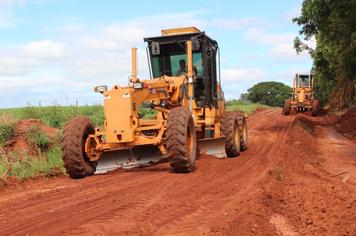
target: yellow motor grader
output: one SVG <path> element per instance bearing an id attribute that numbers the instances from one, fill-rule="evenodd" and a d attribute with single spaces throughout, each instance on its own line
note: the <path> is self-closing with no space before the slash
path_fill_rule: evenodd
<path id="1" fill-rule="evenodd" d="M 106 85 L 94 87 L 94 91 L 103 94 L 105 120 L 103 126 L 95 128 L 87 117 L 75 117 L 66 124 L 61 144 L 64 164 L 69 176 L 73 178 L 81 178 L 97 173 L 103 173 L 118 168 L 129 168 L 155 164 L 165 161 L 169 162 L 172 172 L 192 172 L 199 152 L 214 155 L 218 157 L 235 157 L 248 148 L 248 136 L 246 115 L 240 112 L 226 112 L 225 107 L 225 102 L 220 79 L 220 60 L 218 43 L 196 28 L 191 27 L 162 30 L 161 36 L 145 38 L 151 79 L 141 80 L 137 74 L 137 55 L 136 48 L 132 48 L 132 73 L 130 77 L 128 86 L 114 85 L 112 89 L 108 90 Z M 155 110 L 155 117 L 148 119 L 141 116 L 139 108 Z"/>
<path id="2" fill-rule="evenodd" d="M 317 116 L 319 109 L 319 101 L 313 97 L 314 81 L 313 74 L 296 74 L 293 80 L 292 94 L 291 98 L 286 99 L 284 104 L 283 111 L 283 115 L 289 115 L 293 111 L 301 112 L 306 111 L 311 111 L 312 116 Z"/>

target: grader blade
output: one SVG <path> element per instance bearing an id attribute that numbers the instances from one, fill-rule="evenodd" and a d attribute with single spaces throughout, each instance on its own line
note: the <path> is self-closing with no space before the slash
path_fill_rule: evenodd
<path id="1" fill-rule="evenodd" d="M 198 140 L 198 146 L 200 154 L 205 154 L 214 156 L 218 158 L 224 158 L 226 157 L 225 146 L 225 137 L 220 137 L 222 138 L 210 138 Z"/>
<path id="2" fill-rule="evenodd" d="M 158 148 L 154 146 L 148 146 L 146 147 L 137 147 L 130 150 L 124 150 L 104 152 L 102 157 L 99 161 L 96 170 L 95 174 L 101 174 L 121 168 L 122 169 L 130 169 L 135 167 L 150 166 L 161 162 L 167 157 L 163 154 L 162 154 Z M 218 158 L 226 158 L 225 147 L 225 137 L 221 138 L 213 138 L 198 140 L 198 145 L 200 154 L 205 154 L 214 156 Z"/>
<path id="3" fill-rule="evenodd" d="M 148 166 L 153 165 L 159 162 L 165 158 L 165 154 L 164 156 L 157 147 L 153 146 L 137 147 L 130 150 L 126 150 L 112 151 L 104 152 L 102 157 L 99 161 L 96 170 L 95 174 L 101 174 L 121 168 L 124 169 L 128 169 L 141 166 Z"/>

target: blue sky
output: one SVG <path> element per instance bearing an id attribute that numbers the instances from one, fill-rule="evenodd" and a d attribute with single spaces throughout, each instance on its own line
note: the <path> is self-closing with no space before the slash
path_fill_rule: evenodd
<path id="1" fill-rule="evenodd" d="M 107 84 L 110 88 L 113 84 L 126 85 L 131 67 L 130 47 L 137 47 L 139 51 L 139 77 L 143 79 L 148 77 L 148 72 L 143 37 L 160 35 L 160 29 L 190 26 L 196 26 L 218 41 L 221 49 L 222 83 L 227 99 L 239 98 L 240 94 L 255 84 L 262 81 L 278 81 L 289 84 L 295 72 L 309 72 L 312 64 L 309 54 L 296 55 L 293 49 L 293 39 L 298 33 L 298 28 L 290 19 L 299 15 L 302 0 L 290 1 L 281 0 L 259 1 L 224 1 L 220 0 L 174 1 L 119 1 L 109 0 L 105 1 L 75 0 L 0 0 L 0 107 L 13 107 L 24 106 L 28 103 L 36 106 L 40 101 L 44 106 L 56 103 L 67 105 L 74 104 L 77 99 L 80 104 L 91 104 L 101 102 L 103 97 L 92 92 L 95 85 Z"/>

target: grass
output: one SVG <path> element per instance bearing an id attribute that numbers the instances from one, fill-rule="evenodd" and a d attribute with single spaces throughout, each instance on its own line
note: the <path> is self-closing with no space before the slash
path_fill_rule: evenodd
<path id="1" fill-rule="evenodd" d="M 256 103 L 252 103 L 248 101 L 241 101 L 235 100 L 233 101 L 227 101 L 226 103 L 226 107 L 228 111 L 240 110 L 250 115 L 258 109 L 261 108 L 269 108 L 269 106 Z"/>
<path id="2" fill-rule="evenodd" d="M 4 115 L 0 117 L 0 147 L 4 147 L 8 141 L 12 139 L 15 136 L 16 132 L 16 125 L 15 120 L 12 116 L 8 115 Z"/>
<path id="3" fill-rule="evenodd" d="M 55 176 L 65 172 L 61 155 L 61 149 L 57 146 L 51 150 L 41 157 L 34 156 L 30 156 L 26 154 L 13 152 L 8 154 L 2 152 L 0 155 L 0 175 L 4 180 L 8 176 L 14 177 L 18 179 L 22 180 L 39 176 Z"/>
<path id="4" fill-rule="evenodd" d="M 42 131 L 41 128 L 36 125 L 31 125 L 33 126 L 29 127 L 26 133 L 26 141 L 30 146 L 34 148 L 38 148 L 42 151 L 44 151 L 48 150 L 50 144 L 50 140 L 49 136 Z"/>
<path id="5" fill-rule="evenodd" d="M 85 106 L 62 106 L 56 105 L 44 107 L 37 107 L 29 105 L 27 107 L 21 108 L 0 109 L 0 116 L 5 115 L 11 115 L 17 119 L 39 119 L 49 126 L 55 128 L 63 128 L 66 122 L 70 119 L 77 116 L 85 116 L 89 117 L 95 126 L 101 126 L 104 121 L 104 115 L 103 106 L 99 105 Z"/>
<path id="6" fill-rule="evenodd" d="M 99 105 L 83 106 L 62 106 L 56 105 L 44 107 L 37 107 L 29 105 L 27 107 L 21 108 L 0 109 L 0 116 L 12 116 L 17 119 L 40 119 L 46 124 L 51 127 L 60 129 L 64 127 L 65 123 L 72 118 L 78 116 L 84 116 L 89 117 L 92 122 L 95 126 L 102 126 L 104 122 L 104 111 L 103 106 Z M 227 101 L 226 106 L 228 111 L 237 110 L 241 110 L 245 112 L 250 115 L 258 108 L 268 108 L 268 106 L 256 103 L 252 103 L 247 101 L 237 101 Z M 139 112 L 141 115 L 141 117 L 150 118 L 154 116 L 156 112 L 150 109 L 144 108 L 140 108 Z"/>

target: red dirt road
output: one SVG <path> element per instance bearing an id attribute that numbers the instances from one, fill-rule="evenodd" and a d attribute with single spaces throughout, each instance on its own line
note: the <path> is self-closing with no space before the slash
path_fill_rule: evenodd
<path id="1" fill-rule="evenodd" d="M 189 174 L 171 174 L 167 163 L 131 171 L 117 171 L 103 175 L 98 175 L 80 180 L 72 180 L 66 177 L 28 181 L 21 185 L 7 187 L 0 191 L 0 235 L 7 235 L 356 235 L 356 141 L 345 138 L 330 127 L 318 125 L 323 123 L 323 117 L 313 118 L 302 115 L 284 117 L 279 109 L 259 111 L 248 119 L 250 142 L 249 149 L 239 157 L 231 159 L 218 159 L 208 156 L 201 157 L 197 162 L 197 170 Z"/>

